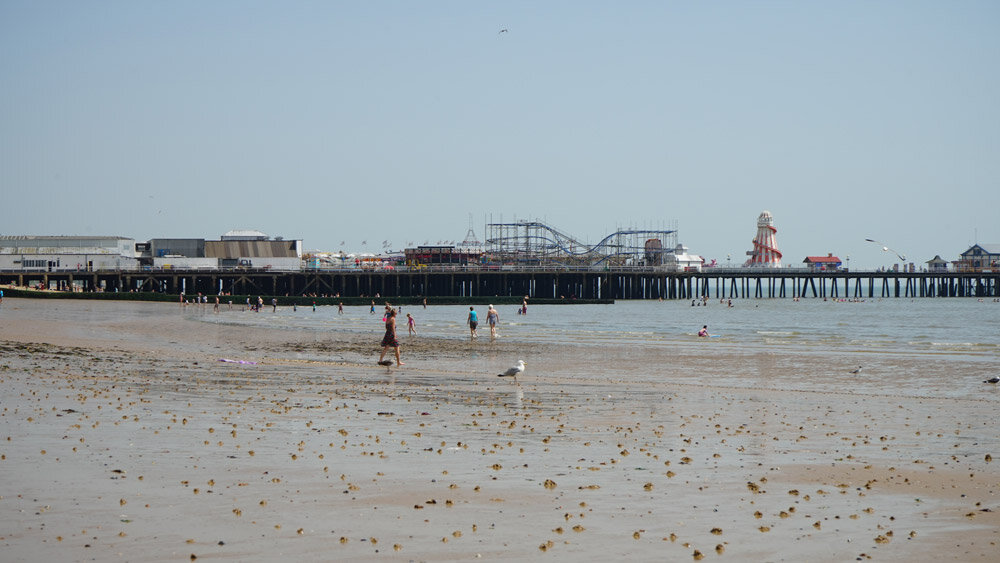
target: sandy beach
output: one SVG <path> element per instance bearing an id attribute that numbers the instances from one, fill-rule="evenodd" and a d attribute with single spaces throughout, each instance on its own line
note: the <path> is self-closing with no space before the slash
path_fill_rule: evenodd
<path id="1" fill-rule="evenodd" d="M 4 561 L 317 560 L 449 561 L 475 559 L 801 561 L 997 561 L 1000 554 L 1000 434 L 996 427 L 996 396 L 951 398 L 895 393 L 789 389 L 782 385 L 748 388 L 713 382 L 713 373 L 724 374 L 750 362 L 773 372 L 780 383 L 787 355 L 720 349 L 704 379 L 634 383 L 629 373 L 707 370 L 697 357 L 638 348 L 447 340 L 426 336 L 403 338 L 404 367 L 377 366 L 378 340 L 363 334 L 240 327 L 200 322 L 175 304 L 5 299 L 0 306 L 0 543 Z M 530 363 L 518 384 L 494 374 L 521 357 Z M 606 364 L 607 378 L 574 378 L 581 365 Z"/>

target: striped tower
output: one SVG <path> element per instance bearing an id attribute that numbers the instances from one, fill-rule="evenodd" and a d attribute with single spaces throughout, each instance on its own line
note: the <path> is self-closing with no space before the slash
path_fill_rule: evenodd
<path id="1" fill-rule="evenodd" d="M 780 268 L 782 254 L 777 248 L 775 233 L 776 229 L 773 225 L 773 217 L 769 211 L 765 210 L 759 216 L 757 222 L 757 234 L 753 241 L 753 250 L 746 252 L 750 257 L 744 265 L 746 267 Z"/>

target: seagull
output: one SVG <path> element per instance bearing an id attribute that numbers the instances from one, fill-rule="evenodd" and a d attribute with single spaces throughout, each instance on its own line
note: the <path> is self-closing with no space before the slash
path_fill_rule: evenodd
<path id="1" fill-rule="evenodd" d="M 1000 377 L 996 376 L 993 377 L 987 380 L 984 380 L 984 383 L 988 383 L 995 384 L 1000 383 Z"/>
<path id="2" fill-rule="evenodd" d="M 891 252 L 897 255 L 897 256 L 901 261 L 905 261 L 906 259 L 905 255 L 900 254 L 896 251 L 892 249 L 880 242 L 869 238 L 866 238 L 865 240 L 876 244 L 882 247 L 883 252 Z"/>
<path id="3" fill-rule="evenodd" d="M 507 33 L 508 33 L 508 29 L 507 28 L 503 28 L 499 30 L 498 34 Z"/>
<path id="4" fill-rule="evenodd" d="M 391 371 L 390 369 L 393 364 L 393 360 L 381 360 L 377 362 L 380 366 L 385 366 L 387 370 L 387 372 Z"/>
<path id="5" fill-rule="evenodd" d="M 498 377 L 514 377 L 515 382 L 517 381 L 516 376 L 524 372 L 525 367 L 525 363 L 523 360 L 519 360 L 516 366 L 511 367 L 502 373 L 498 374 Z"/>
<path id="6" fill-rule="evenodd" d="M 862 366 L 860 366 L 856 369 L 851 371 L 850 373 L 855 374 L 860 374 L 862 370 Z"/>

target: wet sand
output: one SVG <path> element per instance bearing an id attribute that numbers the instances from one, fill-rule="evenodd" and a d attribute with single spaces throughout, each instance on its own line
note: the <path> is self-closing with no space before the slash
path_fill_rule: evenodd
<path id="1" fill-rule="evenodd" d="M 890 388 L 865 391 L 796 388 L 787 355 L 721 349 L 707 368 L 702 358 L 648 349 L 402 338 L 405 367 L 388 369 L 375 365 L 379 336 L 236 327 L 198 322 L 176 305 L 143 303 L 7 300 L 0 307 L 0 543 L 5 561 L 74 560 L 356 560 L 579 559 L 812 561 L 995 560 L 1000 552 L 1000 433 L 995 429 L 997 395 L 988 387 L 978 399 L 894 394 Z M 774 374 L 774 386 L 730 386 L 725 376 L 750 362 Z M 493 375 L 522 357 L 530 363 L 519 384 Z M 663 383 L 633 382 L 637 372 L 665 375 Z M 606 377 L 576 377 L 596 363 L 605 367 Z M 704 376 L 679 382 L 669 375 L 688 372 Z M 256 364 L 219 362 L 220 357 Z M 902 369 L 920 370 L 919 360 Z"/>

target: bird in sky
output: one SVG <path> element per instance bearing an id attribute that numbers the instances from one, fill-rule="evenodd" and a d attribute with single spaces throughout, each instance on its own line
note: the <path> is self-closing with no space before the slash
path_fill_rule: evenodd
<path id="1" fill-rule="evenodd" d="M 498 377 L 513 377 L 516 383 L 517 381 L 517 375 L 523 373 L 525 369 L 525 363 L 523 360 L 519 360 L 517 365 L 509 368 L 502 373 L 498 374 Z"/>
<path id="2" fill-rule="evenodd" d="M 507 28 L 503 28 L 499 30 L 498 34 L 508 33 L 508 29 Z"/>
<path id="3" fill-rule="evenodd" d="M 905 255 L 903 255 L 892 249 L 886 245 L 880 242 L 870 238 L 866 238 L 865 240 L 876 244 L 882 247 L 883 252 L 891 252 L 896 255 L 901 261 L 905 261 L 906 259 Z"/>

